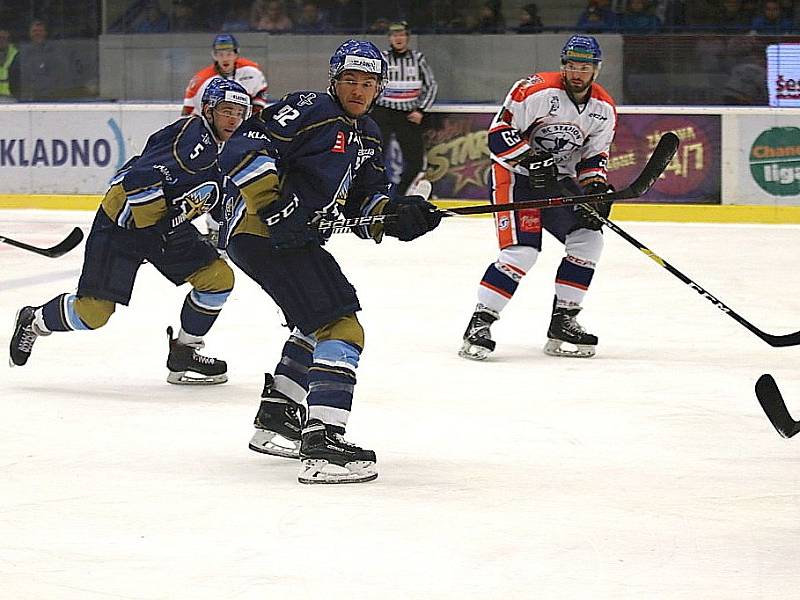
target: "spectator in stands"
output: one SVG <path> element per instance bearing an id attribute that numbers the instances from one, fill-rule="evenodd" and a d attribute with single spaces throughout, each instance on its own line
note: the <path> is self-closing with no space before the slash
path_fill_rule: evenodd
<path id="1" fill-rule="evenodd" d="M 752 18 L 746 16 L 742 9 L 742 4 L 741 0 L 723 0 L 721 10 L 716 19 L 716 31 L 720 33 L 732 34 L 733 33 L 740 33 L 748 29 Z"/>
<path id="2" fill-rule="evenodd" d="M 464 17 L 464 8 L 460 6 L 454 6 L 455 3 L 450 0 L 429 0 L 424 7 L 416 12 L 419 16 L 422 30 L 434 33 L 465 33 L 469 30 L 466 19 Z"/>
<path id="3" fill-rule="evenodd" d="M 657 32 L 661 27 L 661 23 L 659 19 L 649 11 L 644 0 L 628 0 L 626 9 L 619 20 L 619 28 L 622 32 L 630 34 L 647 34 Z"/>
<path id="4" fill-rule="evenodd" d="M 362 31 L 366 29 L 365 19 L 363 18 L 365 9 L 365 0 L 331 0 L 327 5 L 326 10 L 329 22 L 334 31 L 338 33 L 353 33 Z"/>
<path id="5" fill-rule="evenodd" d="M 203 12 L 198 10 L 194 0 L 178 0 L 172 4 L 172 11 L 169 24 L 169 28 L 170 32 L 194 32 L 203 31 L 207 29 L 208 18 Z M 218 20 L 211 19 L 215 24 Z"/>
<path id="6" fill-rule="evenodd" d="M 18 51 L 15 45 L 11 41 L 10 31 L 0 28 L 0 102 L 13 102 L 18 95 L 19 83 L 19 68 Z"/>
<path id="7" fill-rule="evenodd" d="M 752 32 L 759 34 L 772 35 L 784 34 L 792 30 L 792 22 L 782 14 L 781 4 L 776 0 L 765 0 L 762 6 L 761 13 L 754 18 L 751 23 Z"/>
<path id="8" fill-rule="evenodd" d="M 285 5 L 282 0 L 255 0 L 252 6 L 251 13 L 251 27 L 256 30 L 274 33 L 288 32 L 292 29 L 293 24 L 287 13 Z"/>
<path id="9" fill-rule="evenodd" d="M 330 31 L 330 25 L 320 10 L 318 3 L 316 1 L 308 0 L 303 2 L 301 11 L 299 16 L 295 23 L 293 31 L 297 33 L 316 34 L 326 33 Z"/>
<path id="10" fill-rule="evenodd" d="M 147 0 L 138 16 L 134 18 L 129 31 L 133 33 L 162 33 L 170 31 L 169 20 L 166 14 L 163 13 L 157 0 Z"/>
<path id="11" fill-rule="evenodd" d="M 522 6 L 520 13 L 520 23 L 516 30 L 519 34 L 534 33 L 541 33 L 543 26 L 542 21 L 538 13 L 538 6 L 533 3 Z"/>
<path id="12" fill-rule="evenodd" d="M 371 23 L 368 29 L 368 33 L 376 35 L 380 34 L 384 34 L 388 31 L 390 23 L 388 17 L 378 17 Z"/>
<path id="13" fill-rule="evenodd" d="M 221 30 L 228 32 L 238 32 L 247 31 L 251 28 L 249 18 L 250 10 L 247 4 L 240 3 L 233 3 L 225 15 Z"/>
<path id="14" fill-rule="evenodd" d="M 687 0 L 654 0 L 652 3 L 654 7 L 654 13 L 662 23 L 664 28 L 670 31 L 679 30 L 683 29 L 686 24 L 686 6 Z"/>
<path id="15" fill-rule="evenodd" d="M 473 33 L 492 34 L 505 32 L 505 21 L 502 12 L 502 4 L 501 0 L 488 0 L 480 7 L 477 19 L 470 31 Z"/>
<path id="16" fill-rule="evenodd" d="M 779 0 L 783 17 L 793 21 L 796 13 L 795 6 L 795 0 Z"/>
<path id="17" fill-rule="evenodd" d="M 615 30 L 617 26 L 617 19 L 616 15 L 609 7 L 609 0 L 588 0 L 587 8 L 581 13 L 575 27 L 577 30 L 589 33 L 601 33 Z"/>
<path id="18" fill-rule="evenodd" d="M 20 79 L 20 92 L 19 99 L 31 101 L 44 101 L 57 99 L 63 95 L 65 78 L 68 74 L 68 69 L 64 54 L 53 43 L 48 40 L 47 26 L 43 20 L 33 20 L 29 29 L 30 43 L 23 46 L 20 50 L 19 57 Z"/>

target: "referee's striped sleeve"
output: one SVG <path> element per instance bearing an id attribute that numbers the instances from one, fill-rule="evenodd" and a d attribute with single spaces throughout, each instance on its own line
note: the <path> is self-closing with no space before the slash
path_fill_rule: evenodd
<path id="1" fill-rule="evenodd" d="M 419 109 L 423 111 L 427 110 L 433 103 L 436 97 L 438 85 L 429 66 L 424 56 L 419 52 L 418 59 L 418 67 L 422 75 L 423 85 L 421 92 L 419 104 Z"/>

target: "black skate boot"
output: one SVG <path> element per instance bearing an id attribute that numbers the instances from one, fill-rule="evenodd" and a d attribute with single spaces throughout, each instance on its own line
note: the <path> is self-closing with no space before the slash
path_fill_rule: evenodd
<path id="1" fill-rule="evenodd" d="M 481 304 L 478 304 L 464 333 L 462 346 L 459 352 L 459 356 L 474 360 L 484 360 L 495 348 L 496 344 L 491 338 L 490 326 L 499 318 L 499 313 Z"/>
<path id="2" fill-rule="evenodd" d="M 299 458 L 302 425 L 305 421 L 305 406 L 294 401 L 284 394 L 274 389 L 274 380 L 271 374 L 265 372 L 265 383 L 261 397 L 265 399 L 261 401 L 254 423 L 255 431 L 249 443 L 249 449 L 261 453 L 290 458 Z"/>
<path id="3" fill-rule="evenodd" d="M 373 451 L 363 449 L 345 440 L 343 428 L 324 423 L 317 419 L 310 419 L 303 429 L 300 455 L 302 466 L 298 481 L 307 484 L 330 484 L 367 482 L 377 478 L 376 457 Z"/>
<path id="4" fill-rule="evenodd" d="M 169 340 L 169 351 L 167 366 L 170 372 L 167 378 L 168 383 L 187 385 L 199 385 L 220 384 L 227 381 L 227 365 L 225 361 L 198 354 L 196 350 L 203 347 L 203 343 L 188 345 L 179 343 L 177 339 L 172 337 L 173 333 L 172 327 L 167 327 L 167 333 Z"/>
<path id="5" fill-rule="evenodd" d="M 594 356 L 598 339 L 595 335 L 589 333 L 575 320 L 582 307 L 568 308 L 557 307 L 554 299 L 554 305 L 548 332 L 548 340 L 544 348 L 545 353 L 552 356 L 561 356 L 586 358 Z M 561 347 L 565 343 L 569 344 L 575 349 Z"/>
<path id="6" fill-rule="evenodd" d="M 9 365 L 12 367 L 25 365 L 31 354 L 33 344 L 40 335 L 49 335 L 51 332 L 42 332 L 34 325 L 35 311 L 35 307 L 25 306 L 18 311 L 15 318 L 15 325 L 10 344 Z"/>

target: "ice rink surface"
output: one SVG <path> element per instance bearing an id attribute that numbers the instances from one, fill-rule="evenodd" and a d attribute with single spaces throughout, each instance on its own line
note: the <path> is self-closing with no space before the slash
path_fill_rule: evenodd
<path id="1" fill-rule="evenodd" d="M 588 360 L 553 358 L 542 353 L 561 246 L 548 236 L 544 253 L 493 330 L 499 349 L 485 364 L 465 361 L 455 354 L 475 302 L 476 284 L 496 252 L 491 220 L 450 219 L 429 236 L 405 245 L 392 239 L 380 245 L 340 235 L 329 246 L 360 293 L 366 340 L 348 438 L 378 453 L 379 479 L 363 485 L 306 486 L 296 483 L 298 464 L 247 450 L 264 371 L 272 371 L 287 333 L 274 304 L 238 271 L 237 286 L 207 341 L 206 353 L 228 360 L 230 381 L 219 387 L 179 387 L 166 384 L 166 326 L 176 326 L 185 288 L 174 288 L 147 264 L 141 269 L 130 308 L 120 307 L 104 329 L 42 337 L 25 368 L 2 367 L 0 393 L 0 597 L 12 599 L 301 599 L 756 598 L 791 597 L 800 586 L 800 439 L 784 440 L 773 430 L 757 403 L 752 386 L 763 371 L 774 374 L 795 417 L 800 416 L 800 348 L 771 348 L 611 232 L 580 322 L 601 338 L 597 357 Z M 800 231 L 797 227 L 620 223 L 624 228 L 760 328 L 777 335 L 800 329 Z M 39 304 L 76 286 L 84 246 L 53 260 L 0 244 L 0 340 L 6 353 L 15 311 L 24 304 Z M 91 213 L 0 211 L 0 233 L 32 244 L 52 246 L 78 224 L 88 233 Z"/>

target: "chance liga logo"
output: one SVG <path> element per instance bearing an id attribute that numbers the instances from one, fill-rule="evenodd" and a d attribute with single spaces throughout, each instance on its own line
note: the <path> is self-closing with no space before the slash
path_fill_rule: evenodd
<path id="1" fill-rule="evenodd" d="M 794 127 L 775 127 L 764 131 L 758 136 L 751 147 L 749 160 L 751 173 L 754 179 L 761 188 L 772 195 L 781 196 L 800 195 L 800 128 Z"/>

